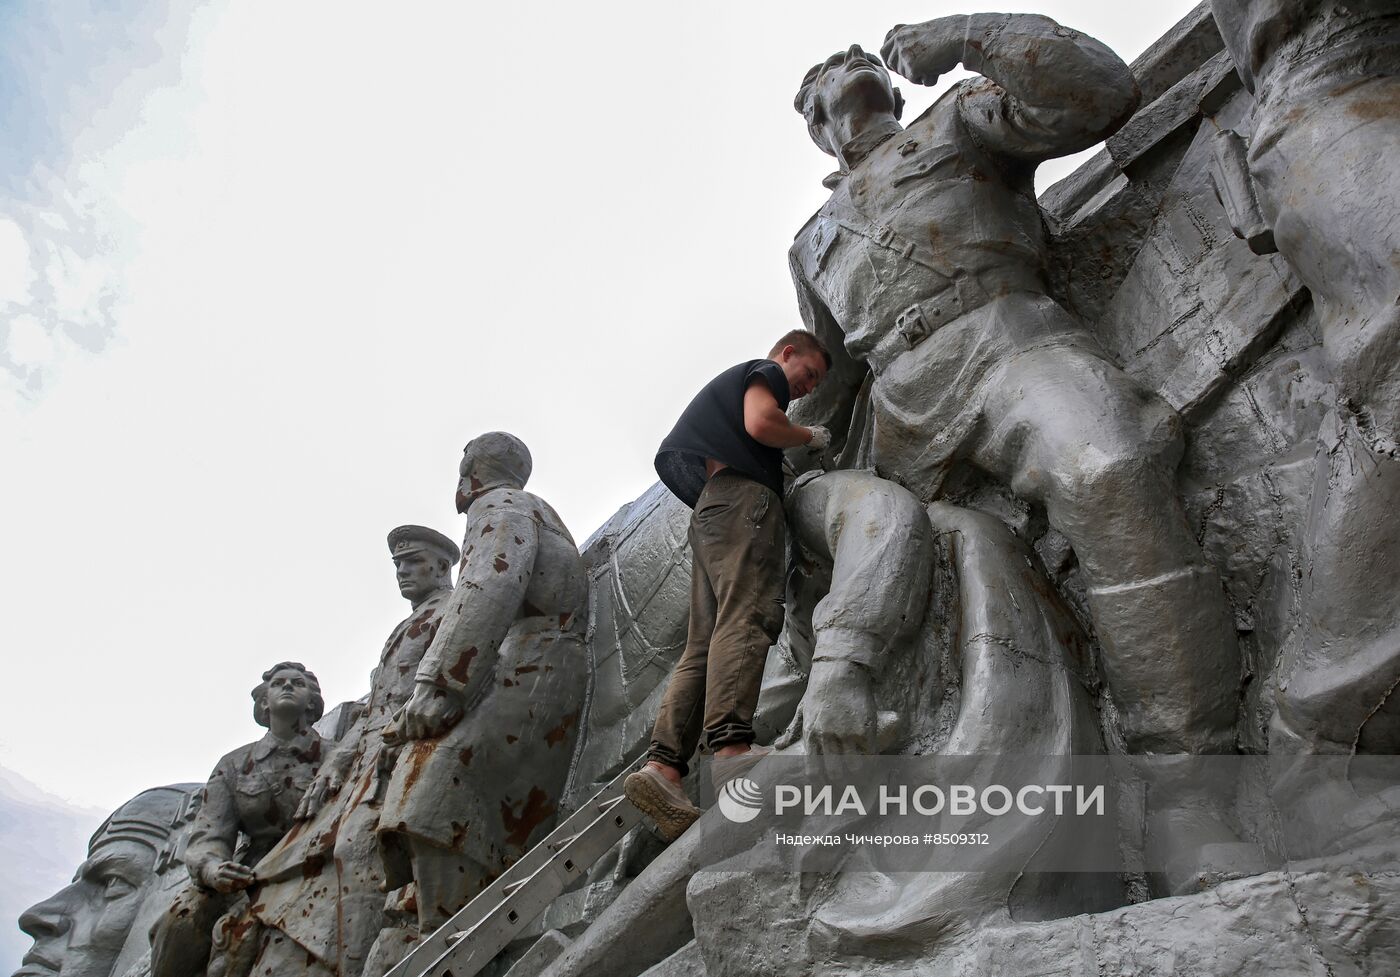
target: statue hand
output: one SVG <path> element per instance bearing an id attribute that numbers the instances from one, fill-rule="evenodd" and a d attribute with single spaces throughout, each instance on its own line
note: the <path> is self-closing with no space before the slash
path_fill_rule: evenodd
<path id="1" fill-rule="evenodd" d="M 330 798 L 336 795 L 342 787 L 344 775 L 337 765 L 331 764 L 328 769 L 321 770 L 306 791 L 301 800 L 294 815 L 296 820 L 304 820 L 312 818 Z"/>
<path id="2" fill-rule="evenodd" d="M 802 737 L 807 754 L 867 754 L 876 752 L 877 715 L 870 674 L 866 668 L 844 661 L 825 660 L 814 662 L 802 705 L 803 721 Z"/>
<path id="3" fill-rule="evenodd" d="M 800 700 L 796 710 L 785 730 L 778 735 L 773 744 L 774 749 L 786 749 L 801 740 L 803 727 L 803 706 Z"/>
<path id="4" fill-rule="evenodd" d="M 207 887 L 221 893 L 230 893 L 251 887 L 255 880 L 254 872 L 249 868 L 235 861 L 224 861 L 204 868 L 201 872 L 202 880 Z"/>
<path id="5" fill-rule="evenodd" d="M 431 738 L 442 734 L 452 727 L 462 716 L 463 708 L 460 696 L 448 690 L 436 687 L 430 683 L 419 682 L 412 697 L 405 707 L 400 736 L 407 740 Z"/>
<path id="6" fill-rule="evenodd" d="M 891 70 L 920 85 L 933 85 L 939 77 L 956 67 L 962 61 L 968 18 L 964 15 L 953 15 L 913 25 L 897 25 L 889 31 L 881 48 L 881 56 Z"/>

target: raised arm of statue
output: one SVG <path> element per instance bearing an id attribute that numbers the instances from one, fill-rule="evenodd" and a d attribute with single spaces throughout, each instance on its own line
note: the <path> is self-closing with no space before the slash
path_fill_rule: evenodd
<path id="1" fill-rule="evenodd" d="M 1086 149 L 1121 127 L 1138 105 L 1140 94 L 1130 68 L 1107 45 L 1038 14 L 987 14 L 949 16 L 914 25 L 898 25 L 888 33 L 881 52 L 890 68 L 919 84 L 929 84 L 959 63 L 995 83 L 967 84 L 958 97 L 962 118 L 987 148 L 1027 161 L 1036 162 Z"/>
<path id="2" fill-rule="evenodd" d="M 403 734 L 408 740 L 433 737 L 453 726 L 493 674 L 498 649 L 517 618 L 533 572 L 538 545 L 538 528 L 527 510 L 521 507 L 523 492 L 503 488 L 480 498 L 471 508 L 466 529 L 462 563 L 455 589 L 436 635 L 417 670 L 415 695 L 406 707 Z"/>

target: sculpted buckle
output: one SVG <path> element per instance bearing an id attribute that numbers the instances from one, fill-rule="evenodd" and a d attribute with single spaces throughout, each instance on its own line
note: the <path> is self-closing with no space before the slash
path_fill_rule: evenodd
<path id="1" fill-rule="evenodd" d="M 905 340 L 909 347 L 913 348 L 929 336 L 933 330 L 925 317 L 921 305 L 915 304 L 898 314 L 895 321 L 895 328 Z"/>

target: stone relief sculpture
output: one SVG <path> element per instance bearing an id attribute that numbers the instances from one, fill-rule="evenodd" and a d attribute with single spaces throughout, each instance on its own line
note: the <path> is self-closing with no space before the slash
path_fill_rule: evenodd
<path id="1" fill-rule="evenodd" d="M 281 662 L 268 669 L 252 692 L 255 722 L 269 730 L 263 738 L 234 750 L 219 760 L 205 787 L 201 805 L 186 845 L 184 861 L 191 880 L 152 929 L 151 974 L 160 977 L 188 977 L 203 974 L 209 961 L 214 925 L 256 881 L 252 866 L 270 850 L 292 826 L 294 815 L 329 746 L 312 726 L 325 712 L 316 676 L 298 662 Z"/>
<path id="2" fill-rule="evenodd" d="M 426 526 L 404 525 L 391 530 L 387 541 L 401 595 L 411 603 L 411 613 L 390 632 L 371 675 L 369 696 L 361 716 L 331 750 L 296 811 L 299 827 L 257 868 L 264 882 L 252 912 L 258 922 L 302 949 L 299 967 L 338 974 L 359 974 L 376 937 L 388 925 L 383 869 L 378 848 L 379 804 L 399 751 L 385 743 L 383 733 L 411 696 L 416 669 L 438 629 L 451 588 L 451 571 L 460 555 L 453 541 Z"/>
<path id="3" fill-rule="evenodd" d="M 917 753 L 1080 755 L 1103 751 L 1088 693 L 1088 643 L 1067 607 L 1043 585 L 1044 571 L 1028 548 L 994 517 L 939 502 L 925 509 L 908 490 L 868 472 L 840 471 L 802 478 L 786 499 L 789 523 L 802 552 L 789 594 L 795 656 L 812 670 L 802 686 L 800 729 L 808 751 Z M 1089 876 L 1073 885 L 1038 891 L 1013 872 L 981 870 L 889 876 L 867 872 L 845 872 L 814 888 L 786 874 L 712 871 L 757 841 L 772 826 L 746 828 L 709 813 L 667 850 L 544 972 L 548 977 L 635 976 L 680 949 L 698 928 L 719 920 L 703 913 L 724 912 L 731 930 L 782 932 L 781 953 L 795 973 L 812 966 L 797 948 L 815 943 L 819 954 L 849 953 L 851 947 L 907 945 L 1010 913 L 1058 915 L 1119 904 L 1118 881 Z M 1001 826 L 1001 839 L 1025 852 L 1024 869 L 1052 832 L 1052 822 L 1031 819 L 1013 832 Z M 943 674 L 943 661 L 954 662 L 953 674 Z M 777 708 L 770 695 L 759 708 Z"/>
<path id="4" fill-rule="evenodd" d="M 1220 582 L 1188 529 L 1174 478 L 1183 440 L 1180 420 L 1167 403 L 1116 367 L 1078 321 L 1047 294 L 1048 241 L 1032 185 L 1036 163 L 1085 148 L 1118 128 L 1137 106 L 1138 92 L 1129 68 L 1103 44 L 1039 15 L 953 16 L 891 30 L 884 47 L 894 69 L 927 85 L 960 63 L 985 77 L 958 83 L 906 130 L 899 124 L 903 102 L 879 63 L 855 45 L 809 70 L 794 102 L 815 143 L 840 163 L 830 199 L 799 234 L 789 254 L 800 307 L 808 326 L 871 370 L 869 438 L 860 452 L 881 473 L 931 500 L 961 462 L 1000 480 L 1024 499 L 1044 506 L 1050 525 L 1068 539 L 1088 582 L 1087 598 L 1128 752 L 1232 753 L 1239 680 L 1238 648 Z M 1176 807 L 1201 805 L 1165 783 L 1157 797 L 1156 844 L 1183 856 L 1234 836 L 1223 822 L 1175 816 Z M 849 412 L 859 375 L 855 368 L 824 410 L 828 423 Z M 1189 860 L 1165 888 L 1189 889 L 1204 866 Z"/>
<path id="5" fill-rule="evenodd" d="M 1273 753 L 1285 776 L 1207 801 L 1185 772 L 1149 784 L 1145 842 L 1172 864 L 1148 880 L 1038 871 L 1059 838 L 1052 820 L 1007 820 L 996 863 L 934 874 L 846 870 L 814 877 L 726 870 L 725 859 L 755 848 L 758 830 L 707 815 L 669 849 L 635 831 L 586 885 L 555 900 L 540 926 L 553 928 L 510 977 L 963 973 L 979 975 L 1390 974 L 1399 971 L 1400 785 L 1317 780 L 1310 758 L 1400 753 L 1393 692 L 1400 679 L 1400 473 L 1396 473 L 1400 192 L 1394 179 L 1400 8 L 1380 0 L 1209 0 L 1129 67 L 1100 43 L 1038 14 L 975 14 L 895 27 L 878 58 L 855 45 L 810 70 L 795 100 L 814 142 L 838 161 L 828 201 L 799 233 L 789 256 L 801 316 L 837 356 L 828 383 L 797 412 L 848 436 L 826 460 L 842 470 L 802 474 L 786 497 L 793 548 L 785 632 L 771 657 L 754 727 L 779 737 L 779 756 L 865 754 L 1085 755 Z M 399 527 L 389 541 L 411 613 L 385 644 L 364 712 L 322 762 L 291 833 L 255 865 L 254 903 L 222 919 L 210 974 L 379 975 L 643 749 L 662 684 L 685 636 L 686 512 L 658 486 L 622 510 L 579 551 L 555 512 L 524 489 L 532 463 L 518 439 L 494 432 L 466 446 L 457 500 L 467 519 L 459 584 L 449 589 L 453 544 L 421 527 Z M 97 837 L 77 883 L 23 916 L 37 944 L 22 973 L 140 976 L 147 929 L 198 973 L 208 927 L 182 936 L 182 905 L 209 916 L 225 898 L 180 891 L 161 871 L 181 832 L 138 812 Z M 923 85 L 960 64 L 976 72 L 908 125 L 885 66 Z M 91 911 L 106 851 L 153 875 L 100 914 Z M 1035 165 L 1103 140 L 1106 150 L 1036 200 Z M 251 859 L 195 849 L 189 860 L 228 886 L 243 885 Z M 1260 826 L 1265 808 L 1281 816 L 1280 838 Z M 1286 868 L 1269 872 L 1251 853 L 1266 850 Z"/>
<path id="6" fill-rule="evenodd" d="M 468 443 L 461 464 L 456 506 L 467 518 L 458 580 L 431 645 L 416 670 L 414 689 L 401 718 L 384 735 L 402 750 L 385 791 L 379 822 L 387 889 L 414 883 L 418 925 L 385 935 L 366 972 L 397 963 L 416 936 L 433 931 L 552 827 L 578 735 L 586 675 L 587 583 L 579 550 L 561 519 L 544 500 L 524 490 L 533 466 L 527 447 L 512 435 L 493 431 Z"/>
<path id="7" fill-rule="evenodd" d="M 25 911 L 18 922 L 21 929 L 35 940 L 15 977 L 105 977 L 124 974 L 141 959 L 152 914 L 165 909 L 163 905 L 147 907 L 148 903 L 158 903 L 163 873 L 176 862 L 171 853 L 189 827 L 189 817 L 199 801 L 197 784 L 163 786 L 143 791 L 115 811 L 96 831 L 89 844 L 87 859 L 78 867 L 73 883 Z"/>
<path id="8" fill-rule="evenodd" d="M 1400 148 L 1400 9 L 1390 2 L 1331 3 L 1312 0 L 1212 0 L 1213 13 L 1236 69 L 1255 99 L 1247 155 L 1233 132 L 1222 133 L 1222 184 L 1232 226 L 1258 253 L 1280 252 L 1311 293 L 1335 401 L 1319 435 L 1306 542 L 1303 606 L 1281 662 L 1269 750 L 1281 754 L 1400 753 L 1400 714 L 1393 693 L 1400 682 L 1400 620 L 1391 595 L 1400 581 L 1400 302 L 1400 178 L 1393 163 Z M 1377 812 L 1353 804 L 1353 818 L 1330 825 L 1308 823 L 1307 830 L 1343 834 L 1367 828 Z M 1306 784 L 1290 777 L 1289 789 L 1306 790 Z"/>

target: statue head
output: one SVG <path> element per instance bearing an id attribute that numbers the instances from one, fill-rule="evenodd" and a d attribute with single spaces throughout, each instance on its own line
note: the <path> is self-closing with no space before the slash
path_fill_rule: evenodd
<path id="1" fill-rule="evenodd" d="M 864 123 L 884 116 L 894 123 L 901 117 L 904 103 L 901 93 L 893 84 L 878 55 L 865 53 L 858 44 L 835 54 L 808 70 L 794 100 L 794 107 L 806 119 L 809 135 L 818 147 L 832 156 L 838 156 L 844 138 L 842 134 L 861 129 Z"/>
<path id="2" fill-rule="evenodd" d="M 180 825 L 191 795 L 186 789 L 170 786 L 145 790 L 116 810 L 99 828 L 90 841 L 87 857 L 70 885 L 25 911 L 19 919 L 19 927 L 35 941 L 15 977 L 109 977 L 155 879 L 157 856 Z"/>
<path id="3" fill-rule="evenodd" d="M 416 606 L 436 591 L 451 588 L 451 568 L 456 564 L 460 554 L 457 546 L 447 537 L 427 527 L 404 525 L 393 529 L 388 536 L 388 544 L 395 566 L 399 588 L 402 595 Z"/>
<path id="4" fill-rule="evenodd" d="M 316 676 L 299 662 L 280 662 L 264 672 L 261 683 L 252 690 L 251 695 L 254 701 L 254 718 L 258 725 L 269 728 L 273 714 L 286 716 L 307 729 L 324 714 L 324 703 Z"/>
<path id="5" fill-rule="evenodd" d="M 523 488 L 532 473 L 532 460 L 528 449 L 521 440 L 506 432 L 489 432 L 474 439 L 466 445 L 459 469 L 459 483 L 456 498 L 458 512 L 465 514 L 472 503 L 479 497 L 496 488 Z"/>

